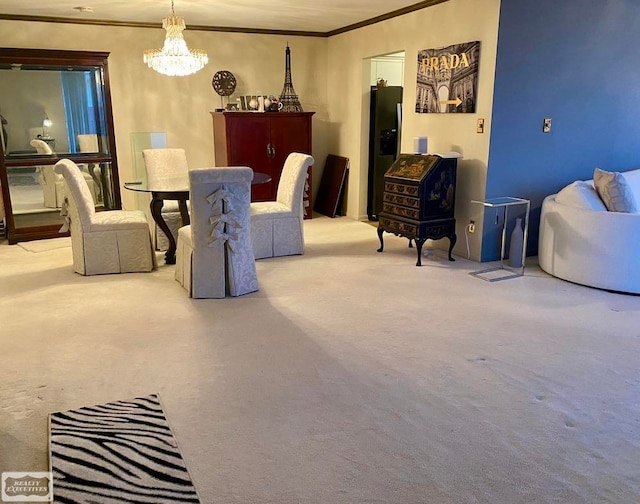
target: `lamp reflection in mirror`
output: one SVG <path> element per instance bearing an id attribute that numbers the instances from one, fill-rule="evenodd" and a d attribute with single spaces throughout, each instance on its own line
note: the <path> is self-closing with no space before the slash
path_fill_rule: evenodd
<path id="1" fill-rule="evenodd" d="M 45 115 L 42 126 L 42 138 L 46 139 L 50 139 L 49 133 L 49 129 L 52 125 L 52 121 L 49 119 L 47 114 L 45 112 Z"/>
<path id="2" fill-rule="evenodd" d="M 173 0 L 171 2 L 171 16 L 164 17 L 162 21 L 162 26 L 166 31 L 166 37 L 162 49 L 152 49 L 144 51 L 143 60 L 149 67 L 162 74 L 170 76 L 183 76 L 195 73 L 204 67 L 208 62 L 208 57 L 206 51 L 198 49 L 189 49 L 183 37 L 182 31 L 186 29 L 184 18 L 179 16 L 175 16 Z"/>

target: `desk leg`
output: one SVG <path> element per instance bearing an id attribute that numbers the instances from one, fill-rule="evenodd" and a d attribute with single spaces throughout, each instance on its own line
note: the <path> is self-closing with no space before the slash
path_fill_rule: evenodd
<path id="1" fill-rule="evenodd" d="M 150 208 L 153 219 L 158 226 L 165 234 L 169 242 L 169 247 L 165 254 L 165 264 L 175 264 L 176 242 L 174 237 L 162 216 L 163 200 L 154 196 L 151 201 Z"/>
<path id="2" fill-rule="evenodd" d="M 384 246 L 383 237 L 383 233 L 384 231 L 380 224 L 379 223 L 377 230 L 378 237 L 380 242 L 380 247 L 381 248 L 377 249 L 377 252 L 383 252 Z"/>
<path id="3" fill-rule="evenodd" d="M 421 266 L 421 258 L 422 250 L 423 246 L 426 241 L 426 238 L 416 238 L 413 240 L 415 240 L 417 251 L 417 261 L 416 266 Z M 410 242 L 411 244 L 411 239 Z"/>
<path id="4" fill-rule="evenodd" d="M 455 260 L 452 256 L 452 251 L 456 243 L 457 239 L 457 235 L 454 232 L 449 235 L 450 244 L 448 252 L 448 257 L 449 261 L 455 261 Z"/>

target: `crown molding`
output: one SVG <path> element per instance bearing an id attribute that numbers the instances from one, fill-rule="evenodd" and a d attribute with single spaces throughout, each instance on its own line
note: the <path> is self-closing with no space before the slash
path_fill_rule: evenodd
<path id="1" fill-rule="evenodd" d="M 450 0 L 427 0 L 405 7 L 370 19 L 334 30 L 325 33 L 324 36 L 329 37 L 340 34 L 371 25 L 406 14 L 449 1 Z"/>
<path id="2" fill-rule="evenodd" d="M 37 16 L 31 16 L 4 14 L 0 14 L 0 20 L 52 23 L 73 24 L 100 26 L 146 28 L 162 29 L 162 23 L 153 23 L 121 21 L 71 18 L 61 17 Z M 205 31 L 222 32 L 245 33 L 298 36 L 321 37 L 327 37 L 325 33 L 319 32 L 284 30 L 255 29 L 249 28 L 226 27 L 195 25 L 189 24 L 187 27 L 189 31 Z"/>

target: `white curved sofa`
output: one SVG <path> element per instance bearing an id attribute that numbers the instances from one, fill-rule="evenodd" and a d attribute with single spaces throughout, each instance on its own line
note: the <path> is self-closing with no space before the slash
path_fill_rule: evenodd
<path id="1" fill-rule="evenodd" d="M 608 290 L 640 294 L 640 213 L 609 212 L 590 181 L 577 181 L 565 187 L 558 193 L 545 198 L 541 209 L 538 259 L 541 269 L 556 277 L 579 284 Z M 621 173 L 636 201 L 640 205 L 640 169 Z"/>

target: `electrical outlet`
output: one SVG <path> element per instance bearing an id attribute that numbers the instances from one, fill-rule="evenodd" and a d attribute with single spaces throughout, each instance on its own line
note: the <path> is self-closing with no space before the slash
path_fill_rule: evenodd
<path id="1" fill-rule="evenodd" d="M 475 221 L 471 220 L 468 225 L 469 234 L 470 233 L 475 233 Z"/>
<path id="2" fill-rule="evenodd" d="M 484 120 L 483 118 L 479 118 L 477 121 L 477 133 L 480 134 L 484 133 Z"/>

